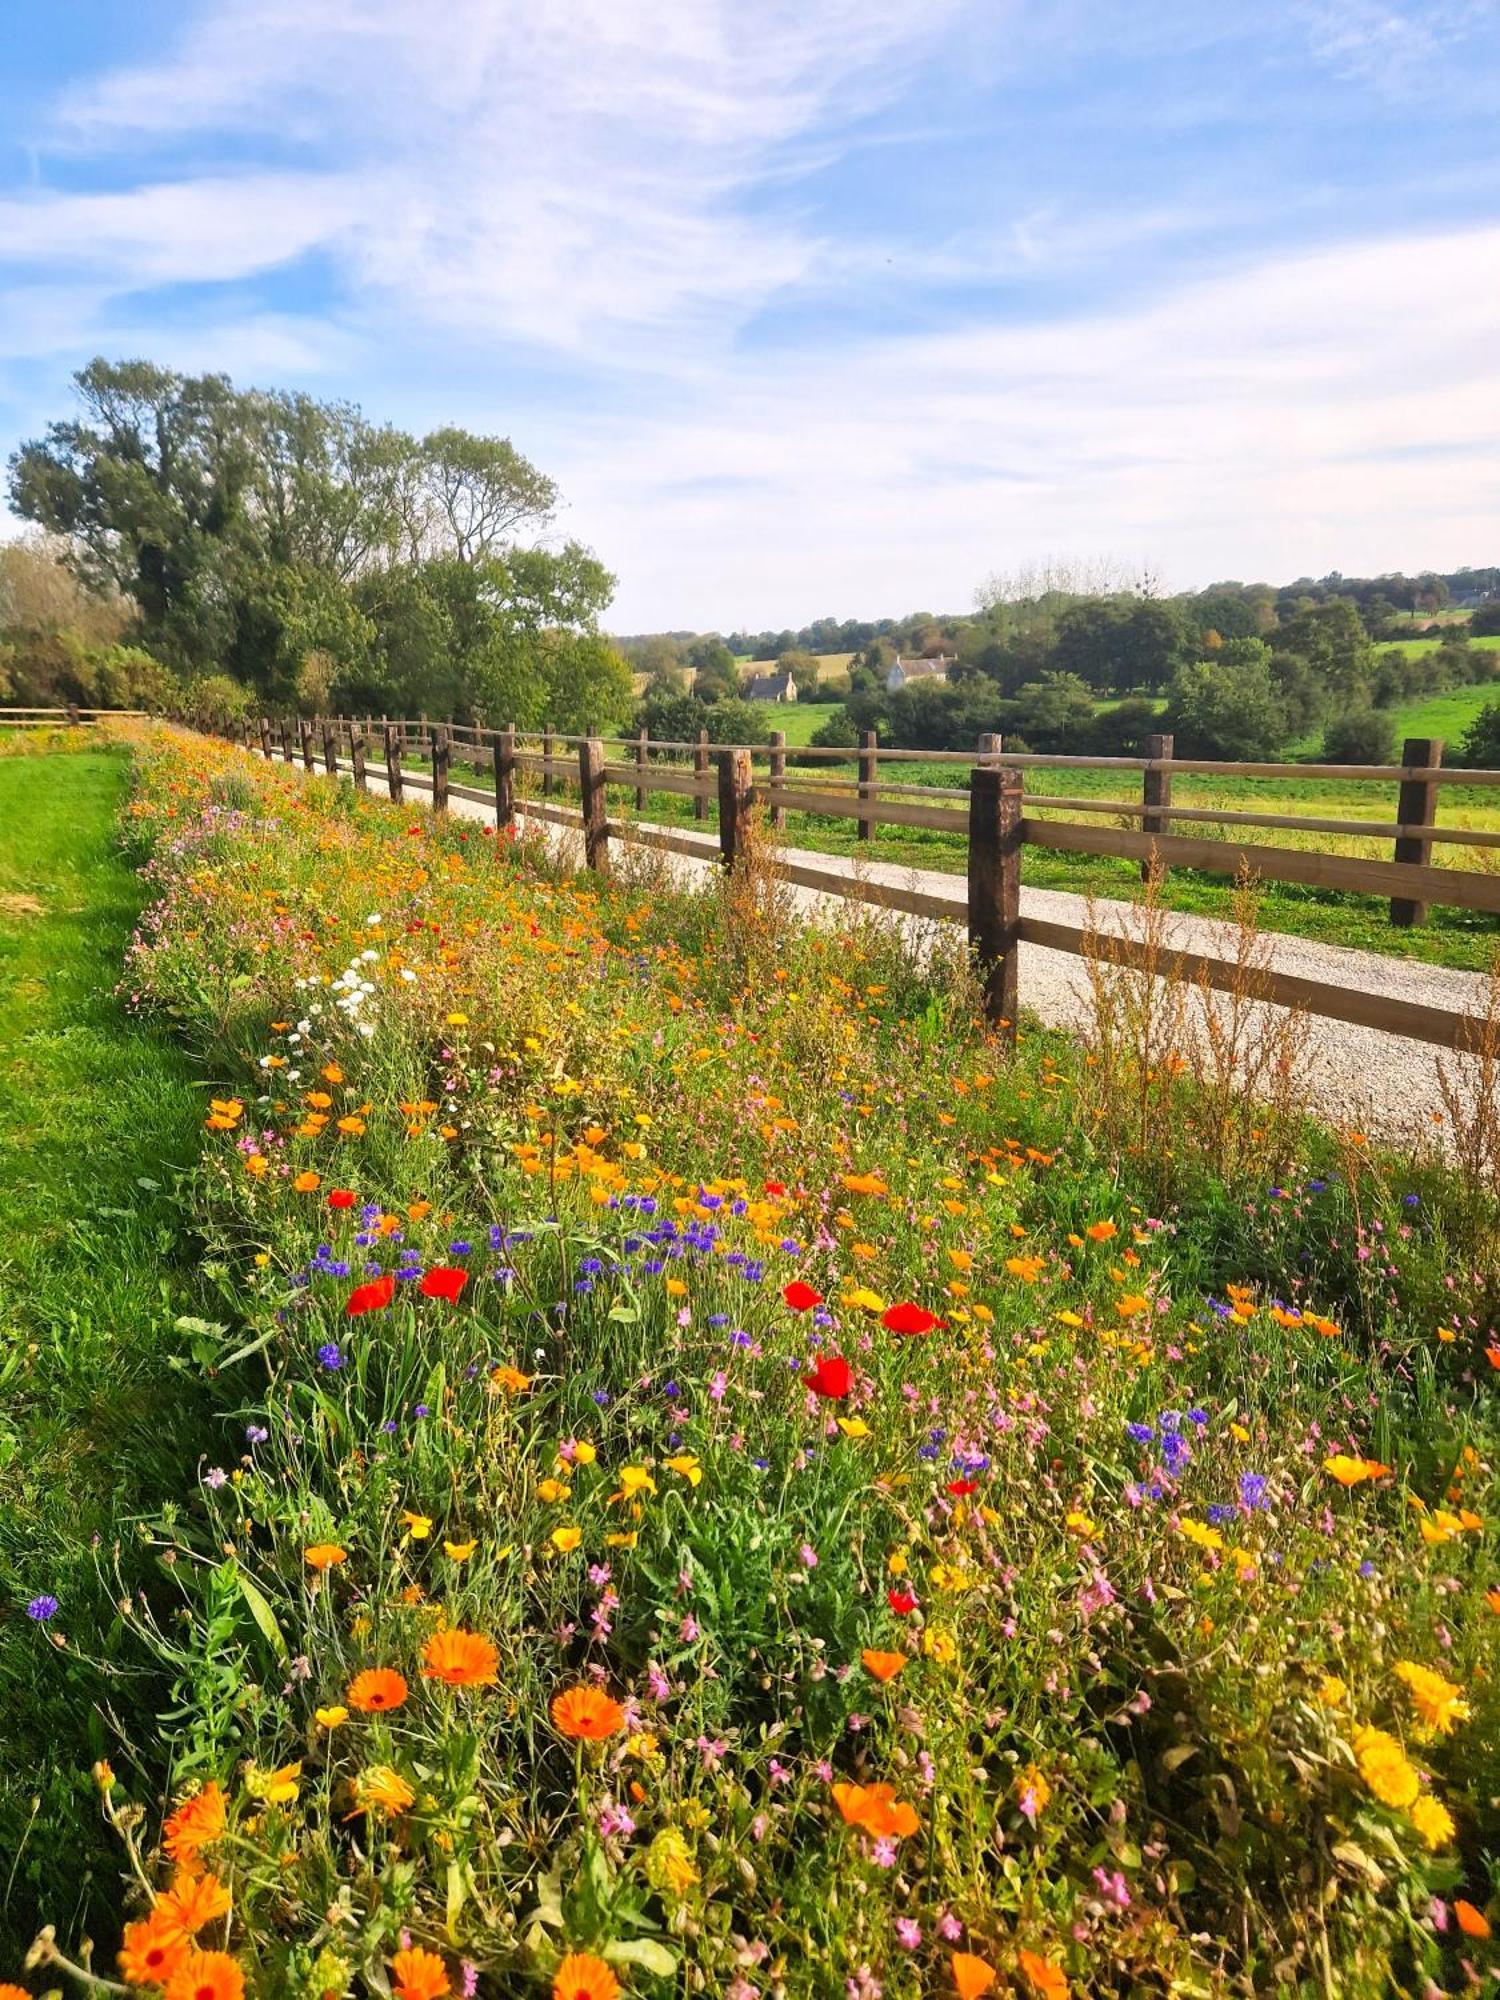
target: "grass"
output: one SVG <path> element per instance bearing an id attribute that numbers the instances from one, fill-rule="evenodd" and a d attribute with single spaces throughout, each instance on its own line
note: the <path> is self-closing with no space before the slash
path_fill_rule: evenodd
<path id="1" fill-rule="evenodd" d="M 174 1320 L 192 1309 L 193 1285 L 173 1199 L 173 1178 L 198 1152 L 202 1109 L 186 1060 L 169 1040 L 134 1025 L 114 990 L 143 891 L 114 844 L 113 822 L 128 788 L 128 761 L 116 752 L 0 760 L 0 1209 L 8 1219 L 0 1259 L 0 1712 L 0 1931 L 28 1942 L 43 1888 L 51 1914 L 90 1925 L 117 1901 L 117 1858 L 97 1847 L 88 1767 L 109 1741 L 97 1704 L 132 1716 L 131 1688 L 109 1683 L 117 1638 L 96 1567 L 125 1518 L 180 1484 L 184 1464 L 173 1444 L 192 1430 L 201 1396 L 181 1371 Z M 59 1598 L 56 1650 L 47 1653 L 22 1608 L 43 1592 Z M 103 1676 L 83 1663 L 102 1659 Z"/>

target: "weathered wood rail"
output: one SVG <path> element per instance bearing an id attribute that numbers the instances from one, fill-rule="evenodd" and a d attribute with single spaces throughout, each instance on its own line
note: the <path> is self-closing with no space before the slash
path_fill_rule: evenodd
<path id="1" fill-rule="evenodd" d="M 760 807 L 773 831 L 782 831 L 788 812 L 854 820 L 859 840 L 881 825 L 951 832 L 967 851 L 967 883 L 956 877 L 952 894 L 878 880 L 801 854 L 780 856 L 778 870 L 792 884 L 927 920 L 964 922 L 984 981 L 987 1012 L 1008 1033 L 1015 1019 L 1019 952 L 1026 944 L 1074 954 L 1101 948 L 1124 963 L 1144 963 L 1143 948 L 1126 934 L 1092 943 L 1085 928 L 1021 915 L 1022 856 L 1027 846 L 1137 859 L 1146 875 L 1176 866 L 1388 898 L 1393 925 L 1421 924 L 1435 902 L 1500 917 L 1500 873 L 1434 865 L 1434 847 L 1500 848 L 1500 833 L 1436 824 L 1444 786 L 1500 787 L 1500 771 L 1443 768 L 1440 741 L 1409 739 L 1397 766 L 1251 764 L 1175 757 L 1170 736 L 1153 737 L 1144 757 L 1067 757 L 1005 752 L 998 736 L 982 738 L 975 753 L 890 750 L 868 738 L 854 750 L 795 749 L 801 768 L 788 777 L 785 741 L 749 746 L 596 737 L 381 716 L 247 720 L 223 732 L 264 756 L 383 786 L 394 801 L 419 791 L 441 812 L 457 797 L 492 809 L 497 830 L 511 828 L 521 813 L 581 831 L 587 866 L 607 871 L 612 843 L 621 839 L 701 859 L 716 852 L 731 866 L 745 846 L 748 814 Z M 1480 1023 L 1462 1012 L 1267 969 L 1248 976 L 1253 998 L 1448 1048 L 1475 1047 Z M 1172 778 L 1176 775 L 1346 780 L 1398 788 L 1392 819 L 1377 821 L 1173 805 Z M 1094 799 L 1025 790 L 1026 772 L 1106 770 L 1136 777 L 1139 798 Z M 610 792 L 629 792 L 637 815 L 653 794 L 689 799 L 695 822 L 717 821 L 717 834 L 610 817 Z M 1348 836 L 1393 843 L 1391 860 L 1247 841 L 1240 829 Z M 1174 959 L 1183 975 L 1220 991 L 1247 986 L 1247 973 L 1233 961 L 1185 952 Z M 879 773 L 911 764 L 951 765 L 961 786 L 904 785 Z M 57 724 L 64 711 L 0 711 L 0 727 Z M 454 761 L 487 773 L 484 785 L 454 781 Z M 852 781 L 815 767 L 854 762 Z M 1177 832 L 1177 826 L 1213 828 L 1217 834 Z M 80 711 L 80 723 L 106 712 Z"/>

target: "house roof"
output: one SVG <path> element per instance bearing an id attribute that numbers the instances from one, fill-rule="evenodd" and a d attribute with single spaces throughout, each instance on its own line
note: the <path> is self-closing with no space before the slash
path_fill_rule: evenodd
<path id="1" fill-rule="evenodd" d="M 795 691 L 796 683 L 790 670 L 781 670 L 771 674 L 752 677 L 746 691 L 746 698 L 752 700 L 774 700 L 785 696 Z"/>

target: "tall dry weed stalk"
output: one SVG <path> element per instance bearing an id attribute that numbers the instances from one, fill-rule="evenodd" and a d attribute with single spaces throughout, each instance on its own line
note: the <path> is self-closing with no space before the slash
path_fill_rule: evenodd
<path id="1" fill-rule="evenodd" d="M 1452 1057 L 1438 1055 L 1434 1064 L 1443 1107 L 1443 1151 L 1460 1178 L 1467 1206 L 1490 1219 L 1500 1196 L 1500 953 L 1492 958 L 1484 990 L 1482 1006 Z"/>
<path id="2" fill-rule="evenodd" d="M 795 906 L 792 886 L 778 868 L 775 845 L 768 835 L 762 808 L 756 802 L 742 819 L 735 865 L 723 873 L 718 889 L 723 948 L 742 990 L 763 988 L 774 980 Z"/>
<path id="3" fill-rule="evenodd" d="M 1289 1160 L 1309 1110 L 1308 1027 L 1306 1012 L 1270 1001 L 1271 944 L 1259 927 L 1259 894 L 1248 875 L 1237 878 L 1224 983 L 1216 985 L 1177 948 L 1156 871 L 1150 872 L 1131 916 L 1107 929 L 1090 902 L 1084 941 L 1087 1058 L 1079 1103 L 1100 1138 L 1113 1153 L 1156 1166 L 1163 1187 L 1185 1154 L 1220 1179 L 1272 1175 Z"/>

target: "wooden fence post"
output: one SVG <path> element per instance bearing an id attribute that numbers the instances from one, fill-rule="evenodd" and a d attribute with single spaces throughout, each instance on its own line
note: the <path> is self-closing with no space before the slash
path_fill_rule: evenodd
<path id="1" fill-rule="evenodd" d="M 448 728 L 440 723 L 431 728 L 432 806 L 435 813 L 447 813 L 449 804 L 448 788 L 449 784 L 450 741 Z"/>
<path id="2" fill-rule="evenodd" d="M 968 859 L 968 937 L 983 983 L 985 1015 L 1013 1043 L 1018 1005 L 1018 966 L 1023 778 L 1020 770 L 982 765 L 971 772 Z"/>
<path id="3" fill-rule="evenodd" d="M 366 764 L 366 741 L 364 728 L 359 721 L 352 721 L 350 727 L 350 753 L 353 781 L 356 789 L 363 791 L 367 789 Z"/>
<path id="4" fill-rule="evenodd" d="M 1172 772 L 1147 769 L 1143 775 L 1143 807 L 1140 831 L 1149 837 L 1169 834 L 1171 823 L 1157 809 L 1170 807 L 1172 792 Z M 1170 761 L 1174 752 L 1174 739 L 1171 733 L 1150 733 L 1144 740 L 1144 754 L 1148 759 Z M 1167 870 L 1152 856 L 1141 861 L 1142 882 L 1163 881 Z"/>
<path id="5" fill-rule="evenodd" d="M 603 745 L 597 737 L 588 736 L 580 743 L 579 762 L 585 859 L 588 868 L 601 872 L 608 870 L 608 837 Z"/>
<path id="6" fill-rule="evenodd" d="M 733 869 L 744 852 L 748 817 L 753 807 L 754 799 L 750 751 L 743 749 L 724 749 L 718 753 L 718 798 L 721 859 L 726 869 Z"/>
<path id="7" fill-rule="evenodd" d="M 978 739 L 978 760 L 981 765 L 992 764 L 1000 755 L 1002 748 L 1002 736 L 994 732 L 982 732 Z"/>
<path id="8" fill-rule="evenodd" d="M 637 785 L 635 795 L 635 808 L 638 815 L 645 812 L 647 800 L 646 778 L 648 759 L 648 749 L 649 739 L 647 730 L 643 728 L 638 732 L 636 761 L 637 769 Z"/>
<path id="9" fill-rule="evenodd" d="M 384 731 L 385 736 L 384 747 L 389 795 L 392 802 L 401 803 L 403 794 L 403 786 L 401 764 L 401 725 L 387 721 Z"/>
<path id="10" fill-rule="evenodd" d="M 769 740 L 769 783 L 772 789 L 784 785 L 786 772 L 785 731 L 772 731 Z M 773 803 L 770 810 L 769 823 L 772 830 L 778 832 L 784 829 L 786 816 L 784 807 Z"/>
<path id="11" fill-rule="evenodd" d="M 700 727 L 694 753 L 694 767 L 697 786 L 693 802 L 693 815 L 696 820 L 706 819 L 708 808 L 707 783 L 709 768 L 709 739 L 707 730 Z"/>
<path id="12" fill-rule="evenodd" d="M 67 706 L 68 727 L 77 727 L 79 723 L 79 708 L 77 702 L 70 702 Z"/>
<path id="13" fill-rule="evenodd" d="M 1427 777 L 1403 779 L 1398 792 L 1397 819 L 1402 826 L 1432 827 L 1436 821 L 1439 787 Z M 1401 761 L 1406 768 L 1434 770 L 1441 766 L 1444 739 L 1405 739 Z M 1429 905 L 1416 899 L 1392 898 L 1388 918 L 1393 927 L 1405 928 L 1426 925 Z M 1430 864 L 1431 842 L 1415 836 L 1396 838 L 1393 859 L 1399 863 Z"/>
<path id="14" fill-rule="evenodd" d="M 543 777 L 542 788 L 544 797 L 553 794 L 555 783 L 554 746 L 554 731 L 550 723 L 543 728 Z"/>
<path id="15" fill-rule="evenodd" d="M 332 720 L 325 718 L 322 724 L 322 733 L 325 769 L 328 775 L 337 775 L 339 769 L 336 727 Z"/>
<path id="16" fill-rule="evenodd" d="M 261 752 L 266 762 L 273 759 L 273 745 L 271 724 L 268 717 L 262 716 L 259 720 L 259 731 Z"/>
<path id="17" fill-rule="evenodd" d="M 507 723 L 499 734 L 494 745 L 494 770 L 497 831 L 513 827 L 515 818 L 516 730 L 514 723 Z"/>
<path id="18" fill-rule="evenodd" d="M 315 764 L 312 721 L 307 718 L 299 718 L 298 727 L 303 765 L 305 770 L 310 773 L 314 771 Z"/>
<path id="19" fill-rule="evenodd" d="M 858 763 L 859 784 L 858 793 L 861 802 L 873 802 L 877 778 L 878 761 L 877 738 L 875 731 L 863 731 Z M 862 815 L 857 821 L 856 833 L 859 840 L 866 841 L 873 837 L 874 820 Z"/>

